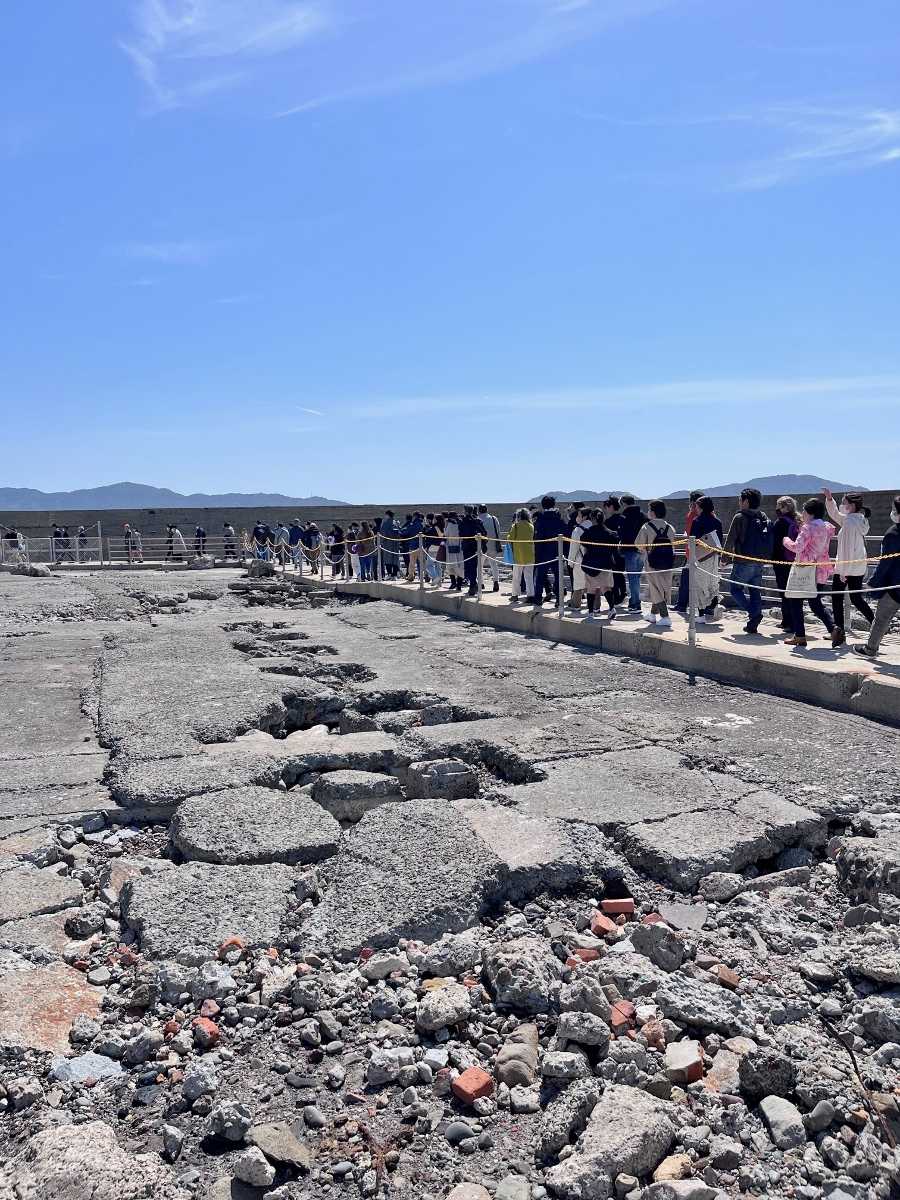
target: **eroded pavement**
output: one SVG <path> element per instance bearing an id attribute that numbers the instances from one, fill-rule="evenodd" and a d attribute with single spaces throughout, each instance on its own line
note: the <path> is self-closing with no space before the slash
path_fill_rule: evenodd
<path id="1" fill-rule="evenodd" d="M 380 602 L 353 604 L 262 592 L 234 571 L 89 573 L 44 579 L 0 576 L 0 1106 L 0 1152 L 15 1199 L 48 1194 L 73 1160 L 115 1195 L 125 1160 L 157 1195 L 289 1198 L 391 1194 L 534 1200 L 544 1197 L 776 1195 L 888 1195 L 893 1176 L 900 1019 L 897 896 L 900 891 L 900 730 L 640 663 Z M 91 1118 L 113 1128 L 118 1154 L 93 1155 L 65 1128 Z M 843 1038 L 865 1065 L 861 1080 L 836 1038 Z"/>

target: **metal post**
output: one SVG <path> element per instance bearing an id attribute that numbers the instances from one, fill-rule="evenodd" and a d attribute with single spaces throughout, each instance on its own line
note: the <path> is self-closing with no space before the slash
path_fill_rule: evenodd
<path id="1" fill-rule="evenodd" d="M 377 557 L 376 567 L 377 573 L 377 578 L 378 582 L 383 582 L 384 574 L 382 554 L 382 536 L 380 530 L 376 535 Z"/>
<path id="2" fill-rule="evenodd" d="M 564 535 L 560 534 L 557 539 L 558 547 L 558 559 L 557 563 L 558 577 L 558 615 L 561 621 L 564 614 L 564 566 L 565 562 L 564 547 Z"/>
<path id="3" fill-rule="evenodd" d="M 344 577 L 346 581 L 350 582 L 351 570 L 349 543 L 345 532 L 344 536 L 343 549 L 343 557 Z"/>
<path id="4" fill-rule="evenodd" d="M 688 646 L 696 646 L 697 642 L 697 538 L 688 538 Z"/>
<path id="5" fill-rule="evenodd" d="M 424 591 L 425 559 L 424 542 L 424 536 L 421 529 L 418 534 L 418 549 L 417 553 L 419 572 L 419 592 Z"/>
<path id="6" fill-rule="evenodd" d="M 325 538 L 320 533 L 318 547 L 319 565 L 319 573 L 320 581 L 324 583 L 324 562 L 325 556 L 323 552 L 325 549 Z"/>
<path id="7" fill-rule="evenodd" d="M 299 578 L 303 579 L 303 564 L 305 556 L 304 546 L 302 540 L 301 540 L 296 543 L 297 557 L 297 563 L 299 571 Z"/>

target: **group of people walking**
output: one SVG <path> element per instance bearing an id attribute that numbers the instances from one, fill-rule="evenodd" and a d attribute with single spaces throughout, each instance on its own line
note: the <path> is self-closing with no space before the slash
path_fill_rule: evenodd
<path id="1" fill-rule="evenodd" d="M 861 493 L 847 493 L 839 504 L 828 489 L 799 506 L 792 496 L 779 497 L 772 518 L 762 510 L 759 490 L 746 487 L 727 532 L 715 511 L 715 498 L 691 491 L 683 538 L 667 520 L 666 502 L 653 499 L 644 511 L 632 495 L 611 496 L 596 507 L 576 502 L 563 515 L 552 495 L 544 496 L 539 504 L 518 509 L 504 539 L 498 520 L 483 503 L 440 513 L 410 513 L 401 525 L 391 510 L 379 519 L 334 530 L 348 541 L 349 576 L 368 580 L 375 571 L 376 550 L 380 553 L 382 578 L 415 580 L 424 568 L 422 583 L 479 593 L 479 564 L 498 592 L 501 560 L 512 567 L 510 603 L 539 605 L 568 596 L 568 610 L 593 621 L 604 608 L 610 621 L 621 611 L 642 616 L 659 629 L 671 627 L 670 607 L 688 613 L 691 568 L 688 536 L 694 539 L 694 586 L 699 624 L 716 622 L 719 605 L 721 559 L 732 561 L 728 590 L 734 605 L 746 613 L 745 634 L 758 635 L 766 599 L 776 601 L 787 646 L 807 647 L 806 608 L 825 626 L 835 649 L 848 641 L 847 602 L 870 624 L 868 640 L 852 649 L 863 656 L 874 657 L 894 615 L 900 610 L 900 496 L 895 497 L 877 568 L 867 583 L 869 512 Z M 674 607 L 675 544 L 684 549 L 686 561 L 678 579 Z M 642 608 L 641 579 L 645 580 L 649 610 Z M 765 567 L 771 566 L 775 584 L 765 582 Z M 829 550 L 836 532 L 838 545 L 833 559 Z M 559 537 L 564 547 L 561 578 Z M 334 561 L 333 574 L 345 571 Z"/>

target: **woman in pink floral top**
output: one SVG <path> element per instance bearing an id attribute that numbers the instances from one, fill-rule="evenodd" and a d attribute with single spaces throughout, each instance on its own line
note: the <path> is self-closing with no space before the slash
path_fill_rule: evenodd
<path id="1" fill-rule="evenodd" d="M 802 523 L 797 538 L 783 537 L 783 546 L 793 553 L 797 563 L 816 563 L 816 596 L 807 598 L 811 611 L 822 621 L 830 635 L 834 627 L 832 617 L 823 606 L 822 593 L 828 591 L 833 568 L 830 556 L 830 542 L 835 531 L 833 526 L 824 520 L 825 506 L 822 500 L 813 497 L 806 502 L 800 515 Z M 784 640 L 786 645 L 807 646 L 804 616 L 804 599 L 787 597 L 788 617 L 792 630 L 792 636 Z"/>

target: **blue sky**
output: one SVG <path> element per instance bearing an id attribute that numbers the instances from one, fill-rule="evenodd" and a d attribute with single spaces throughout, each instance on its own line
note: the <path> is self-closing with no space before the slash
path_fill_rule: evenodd
<path id="1" fill-rule="evenodd" d="M 46 6 L 10 0 L 4 6 L 0 123 L 5 266 L 0 353 L 6 485 L 60 489 L 130 479 L 188 490 L 272 490 L 358 500 L 522 499 L 545 487 L 631 487 L 643 495 L 793 470 L 882 487 L 900 485 L 900 53 L 900 6 L 893 0 L 373 0 L 91 0 Z"/>

